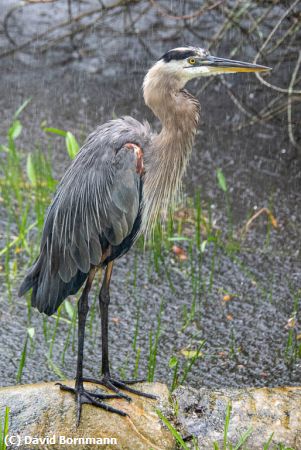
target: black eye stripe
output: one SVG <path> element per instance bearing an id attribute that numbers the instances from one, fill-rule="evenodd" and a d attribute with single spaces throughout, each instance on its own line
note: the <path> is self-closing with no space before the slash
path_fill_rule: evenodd
<path id="1" fill-rule="evenodd" d="M 188 50 L 171 50 L 164 54 L 160 59 L 162 59 L 167 63 L 173 60 L 182 60 L 186 59 L 190 57 L 196 57 L 195 51 L 193 50 Z"/>

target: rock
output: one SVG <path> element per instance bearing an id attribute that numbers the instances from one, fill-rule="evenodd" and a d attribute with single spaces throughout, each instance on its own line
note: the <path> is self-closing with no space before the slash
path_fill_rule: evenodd
<path id="1" fill-rule="evenodd" d="M 238 389 L 228 388 L 223 388 L 216 390 L 210 390 L 206 388 L 195 389 L 187 387 L 179 387 L 172 396 L 178 407 L 177 424 L 183 436 L 197 436 L 199 448 L 203 450 L 213 450 L 213 443 L 217 442 L 219 448 L 223 448 L 225 417 L 228 403 L 231 402 L 232 407 L 228 435 L 228 442 L 232 444 L 234 448 L 242 434 L 251 428 L 251 433 L 246 442 L 246 448 L 254 450 L 262 450 L 265 444 L 273 434 L 269 449 L 274 449 L 276 444 L 281 444 L 296 450 L 301 448 L 301 387 L 253 388 L 242 388 Z"/>
<path id="2" fill-rule="evenodd" d="M 8 448 L 23 450 L 42 450 L 51 449 L 70 450 L 74 449 L 85 450 L 100 448 L 130 450 L 171 450 L 175 448 L 175 443 L 170 433 L 161 423 L 155 411 L 155 407 L 162 405 L 168 401 L 168 389 L 164 384 L 156 383 L 145 383 L 137 384 L 137 389 L 160 396 L 160 401 L 151 400 L 131 394 L 132 399 L 130 403 L 123 399 L 115 399 L 108 401 L 111 405 L 126 412 L 129 417 L 121 417 L 90 405 L 83 405 L 81 424 L 76 429 L 76 412 L 74 396 L 70 393 L 61 391 L 54 382 L 31 385 L 14 386 L 0 389 L 0 415 L 3 415 L 5 406 L 10 407 L 9 420 L 9 437 L 13 437 L 13 445 Z M 89 382 L 84 385 L 90 390 L 96 390 L 100 387 Z M 63 382 L 74 387 L 74 381 Z M 96 446 L 97 442 L 109 444 Z M 89 438 L 101 440 L 89 442 Z M 116 439 L 116 441 L 105 441 L 104 439 Z M 30 438 L 38 439 L 30 442 Z"/>
<path id="3" fill-rule="evenodd" d="M 126 412 L 130 417 L 122 417 L 88 405 L 84 405 L 80 426 L 76 429 L 76 411 L 74 397 L 69 393 L 63 392 L 53 383 L 43 383 L 34 385 L 15 386 L 0 389 L 0 416 L 3 415 L 4 407 L 8 406 L 10 410 L 9 435 L 14 441 L 10 449 L 31 450 L 87 450 L 97 448 L 131 450 L 173 450 L 176 446 L 170 432 L 163 426 L 154 410 L 158 406 L 183 436 L 196 436 L 200 450 L 212 450 L 214 441 L 222 449 L 223 447 L 226 408 L 230 401 L 232 407 L 227 440 L 235 448 L 242 434 L 251 429 L 245 448 L 256 450 L 262 450 L 273 432 L 273 437 L 268 450 L 274 449 L 280 443 L 295 450 L 301 449 L 301 387 L 265 388 L 242 388 L 238 389 L 224 388 L 213 390 L 205 388 L 195 389 L 188 387 L 180 387 L 174 392 L 172 405 L 167 402 L 169 394 L 166 386 L 159 383 L 147 383 L 137 384 L 137 388 L 161 397 L 159 402 L 132 395 L 133 401 L 129 403 L 123 399 L 115 399 L 108 401 L 111 405 Z M 90 390 L 98 390 L 99 386 L 87 382 L 86 387 Z M 74 387 L 74 380 L 65 383 Z M 31 437 L 37 440 L 30 442 Z M 175 408 L 178 412 L 175 418 Z"/>

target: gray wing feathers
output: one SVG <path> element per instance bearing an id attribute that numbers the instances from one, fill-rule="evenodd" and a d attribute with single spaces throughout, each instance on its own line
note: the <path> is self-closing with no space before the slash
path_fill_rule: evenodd
<path id="1" fill-rule="evenodd" d="M 141 136 L 132 136 L 130 132 L 128 122 L 138 124 L 141 130 L 143 125 L 131 118 L 112 121 L 105 127 L 100 127 L 91 135 L 59 185 L 55 201 L 56 207 L 53 216 L 52 235 L 56 237 L 52 242 L 56 242 L 54 251 L 51 251 L 51 264 L 57 269 L 57 254 L 59 254 L 59 272 L 63 279 L 67 280 L 74 271 L 74 262 L 78 269 L 85 273 L 89 272 L 91 264 L 99 264 L 101 257 L 100 235 L 103 234 L 112 245 L 118 245 L 130 232 L 139 210 L 139 188 L 140 178 L 136 173 L 136 161 L 134 153 L 122 147 L 126 142 L 141 141 Z M 68 264 L 71 256 L 72 261 Z"/>
<path id="2" fill-rule="evenodd" d="M 56 309 L 64 298 L 77 288 L 79 273 L 81 283 L 92 266 L 100 264 L 102 254 L 101 239 L 105 238 L 111 245 L 119 245 L 131 231 L 139 210 L 140 177 L 136 172 L 136 159 L 135 152 L 123 146 L 129 142 L 135 143 L 144 148 L 148 146 L 150 130 L 147 124 L 143 125 L 129 116 L 109 122 L 98 128 L 90 135 L 58 186 L 56 194 L 47 214 L 42 237 L 40 257 L 24 280 L 20 289 L 21 295 L 33 285 L 33 302 L 41 311 L 50 312 Z"/>

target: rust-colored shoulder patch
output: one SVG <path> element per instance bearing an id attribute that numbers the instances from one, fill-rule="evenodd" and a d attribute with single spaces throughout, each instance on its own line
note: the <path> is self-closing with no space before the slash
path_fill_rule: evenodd
<path id="1" fill-rule="evenodd" d="M 130 150 L 134 150 L 136 157 L 136 171 L 139 175 L 143 175 L 145 172 L 143 160 L 143 152 L 142 148 L 138 145 L 133 143 L 127 143 L 126 142 L 125 147 Z"/>

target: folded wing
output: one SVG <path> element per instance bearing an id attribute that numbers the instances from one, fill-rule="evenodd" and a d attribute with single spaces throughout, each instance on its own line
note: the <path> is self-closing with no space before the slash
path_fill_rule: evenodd
<path id="1" fill-rule="evenodd" d="M 104 150 L 99 134 L 95 133 L 88 140 L 66 173 L 59 185 L 56 194 L 48 211 L 44 226 L 39 257 L 25 278 L 19 290 L 21 296 L 32 287 L 32 305 L 49 315 L 53 313 L 68 295 L 76 293 L 86 279 L 92 265 L 100 265 L 104 251 L 108 246 L 117 247 L 131 234 L 141 206 L 142 172 L 136 169 L 141 165 L 135 148 L 124 143 L 117 142 L 109 145 Z M 129 139 L 125 132 L 124 139 Z"/>

